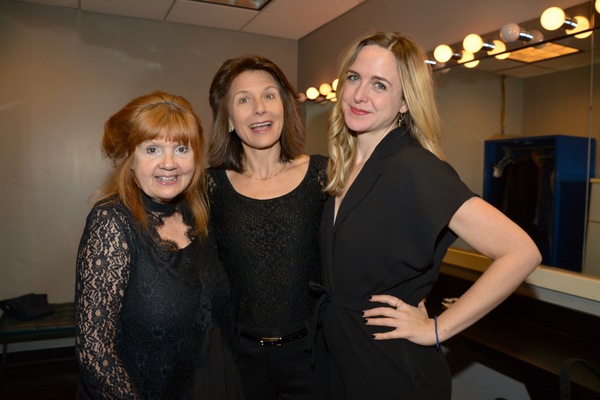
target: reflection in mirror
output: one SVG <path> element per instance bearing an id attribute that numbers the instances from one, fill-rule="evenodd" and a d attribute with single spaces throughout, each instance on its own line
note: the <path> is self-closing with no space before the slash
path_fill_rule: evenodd
<path id="1" fill-rule="evenodd" d="M 519 24 L 531 31 L 539 29 L 547 38 L 537 44 L 511 43 L 502 60 L 486 54 L 485 49 L 474 55 L 479 65 L 470 69 L 456 63 L 437 67 L 438 100 L 444 122 L 445 138 L 444 149 L 449 161 L 473 190 L 499 208 L 526 229 L 536 240 L 544 256 L 544 265 L 600 276 L 600 254 L 597 245 L 585 243 L 600 243 L 600 185 L 594 177 L 599 175 L 595 158 L 598 142 L 600 114 L 593 109 L 593 100 L 600 97 L 599 87 L 594 82 L 600 53 L 594 47 L 596 33 L 593 26 L 584 39 L 561 32 L 547 32 L 540 26 L 539 19 Z M 570 53 L 535 62 L 531 58 L 539 53 L 567 49 Z M 583 8 L 590 16 L 591 2 L 566 10 L 571 15 L 580 15 Z M 455 247 L 471 250 L 466 244 L 459 241 Z"/>

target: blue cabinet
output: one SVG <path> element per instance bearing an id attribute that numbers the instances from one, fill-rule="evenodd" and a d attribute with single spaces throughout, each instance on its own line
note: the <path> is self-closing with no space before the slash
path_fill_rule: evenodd
<path id="1" fill-rule="evenodd" d="M 588 138 L 563 135 L 550 135 L 546 136 L 514 137 L 489 140 L 485 141 L 483 198 L 499 209 L 529 233 L 539 247 L 543 257 L 542 264 L 574 271 L 581 271 L 583 260 L 584 237 L 586 222 L 586 209 L 589 179 L 593 177 L 595 158 L 595 140 L 591 138 L 591 147 Z"/>

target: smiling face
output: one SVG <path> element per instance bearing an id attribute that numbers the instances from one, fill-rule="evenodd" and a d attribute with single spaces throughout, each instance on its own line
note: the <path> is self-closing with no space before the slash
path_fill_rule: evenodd
<path id="1" fill-rule="evenodd" d="M 385 134 L 397 126 L 398 113 L 405 113 L 409 109 L 403 99 L 402 86 L 398 70 L 398 64 L 393 54 L 386 49 L 375 45 L 369 45 L 362 48 L 357 55 L 356 59 L 348 70 L 342 91 L 341 104 L 347 127 L 358 134 L 367 133 Z"/>
<path id="2" fill-rule="evenodd" d="M 230 113 L 229 120 L 243 144 L 245 148 L 262 149 L 271 148 L 278 145 L 284 122 L 284 109 L 277 82 L 268 72 L 259 70 L 241 72 L 233 81 L 229 93 L 229 107 Z"/>
<path id="3" fill-rule="evenodd" d="M 160 203 L 169 202 L 180 194 L 189 186 L 195 171 L 194 154 L 192 148 L 177 142 L 155 139 L 142 142 L 136 146 L 133 156 L 132 168 L 137 184 L 144 193 L 154 201 Z"/>

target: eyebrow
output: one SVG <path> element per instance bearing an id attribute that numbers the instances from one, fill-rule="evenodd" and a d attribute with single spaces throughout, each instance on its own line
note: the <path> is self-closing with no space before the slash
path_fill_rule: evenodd
<path id="1" fill-rule="evenodd" d="M 370 77 L 370 81 L 375 80 L 385 81 L 387 84 L 392 85 L 392 84 L 387 78 L 380 76 L 375 75 L 375 76 Z M 356 71 L 349 69 L 347 73 L 350 73 L 361 76 L 362 78 L 362 75 Z"/>

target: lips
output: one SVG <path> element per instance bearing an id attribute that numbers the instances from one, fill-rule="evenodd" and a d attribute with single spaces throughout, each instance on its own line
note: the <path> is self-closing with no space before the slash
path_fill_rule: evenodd
<path id="1" fill-rule="evenodd" d="M 351 112 L 355 115 L 360 116 L 369 114 L 369 112 L 361 109 L 359 108 L 354 107 L 350 107 Z"/>
<path id="2" fill-rule="evenodd" d="M 268 121 L 267 122 L 263 122 L 250 125 L 250 129 L 254 130 L 258 130 L 272 126 L 272 122 Z"/>
<path id="3" fill-rule="evenodd" d="M 156 179 L 161 182 L 164 183 L 171 183 L 177 180 L 177 176 L 157 176 Z"/>

